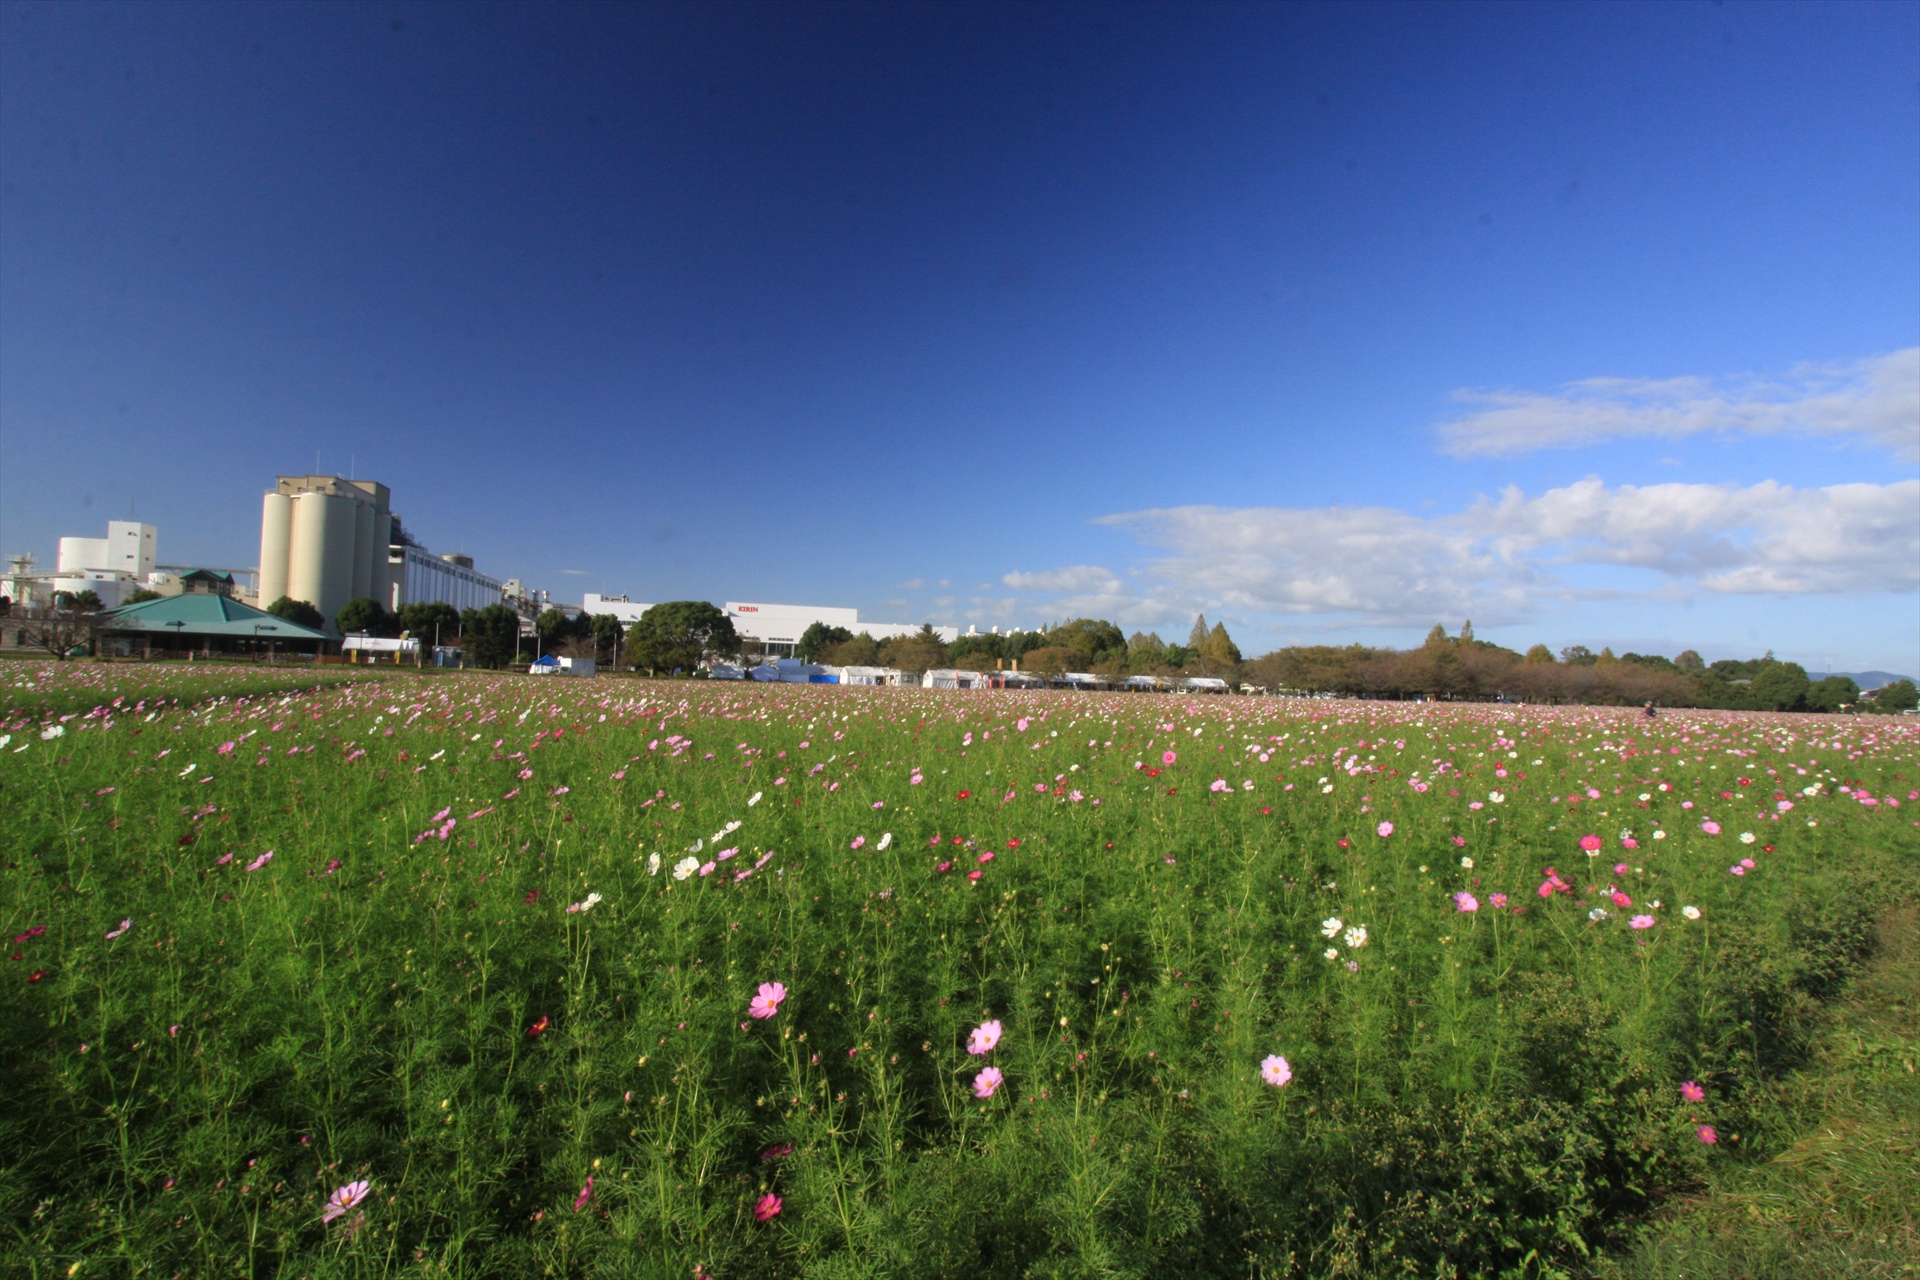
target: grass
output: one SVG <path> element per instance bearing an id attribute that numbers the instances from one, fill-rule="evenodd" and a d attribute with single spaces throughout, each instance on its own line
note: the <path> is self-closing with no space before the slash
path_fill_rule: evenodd
<path id="1" fill-rule="evenodd" d="M 0 1040 L 0 1258 L 17 1274 L 324 1276 L 1547 1276 L 1589 1267 L 1663 1204 L 1781 1155 L 1799 1121 L 1792 1091 L 1833 1043 L 1824 1013 L 1874 951 L 1873 920 L 1915 896 L 1917 727 L 1901 723 L 1705 712 L 1647 720 L 1616 710 L 815 688 L 397 674 L 319 688 L 222 693 L 217 679 L 55 714 L 92 677 L 61 671 L 22 689 L 0 727 L 4 842 Z M 777 981 L 788 993 L 771 1018 L 749 1016 L 754 992 Z M 989 1053 L 968 1053 L 970 1032 L 993 1020 L 1005 1033 Z M 328 1221 L 326 1203 L 364 1181 L 367 1195 Z"/>
<path id="2" fill-rule="evenodd" d="M 1729 1164 L 1709 1180 L 1710 1188 L 1647 1226 L 1630 1247 L 1595 1269 L 1597 1280 L 1664 1280 L 1681 1276 L 1705 1280 L 1813 1280 L 1872 1280 L 1920 1274 L 1920 1015 L 1920 915 L 1910 906 L 1888 911 L 1879 922 L 1877 956 L 1822 1024 L 1815 1060 L 1779 1088 L 1780 1132 L 1792 1140 L 1776 1156 L 1756 1164 Z"/>

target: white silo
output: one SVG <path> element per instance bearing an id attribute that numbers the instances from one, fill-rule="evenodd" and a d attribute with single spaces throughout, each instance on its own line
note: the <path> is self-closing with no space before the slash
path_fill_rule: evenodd
<path id="1" fill-rule="evenodd" d="M 377 512 L 371 502 L 356 502 L 354 508 L 354 522 L 350 598 L 366 597 L 373 594 L 374 538 Z"/>
<path id="2" fill-rule="evenodd" d="M 347 498 L 319 492 L 309 492 L 293 495 L 287 595 L 314 604 L 331 623 L 341 605 L 348 601 L 353 583 L 352 563 L 357 503 Z"/>
<path id="3" fill-rule="evenodd" d="M 262 609 L 288 594 L 289 557 L 292 511 L 292 500 L 287 494 L 272 492 L 264 495 L 260 548 L 258 604 Z"/>

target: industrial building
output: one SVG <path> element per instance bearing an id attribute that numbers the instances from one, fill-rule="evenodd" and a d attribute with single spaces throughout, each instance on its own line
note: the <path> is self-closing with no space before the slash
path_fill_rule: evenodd
<path id="1" fill-rule="evenodd" d="M 367 596 L 392 611 L 409 604 L 443 602 L 461 611 L 506 602 L 525 615 L 527 594 L 515 580 L 506 584 L 476 570 L 471 557 L 457 554 L 434 555 L 407 535 L 399 516 L 391 511 L 389 486 L 376 482 L 323 475 L 282 475 L 263 499 L 258 600 L 265 607 L 284 597 L 313 604 L 331 623 L 346 601 Z"/>
<path id="2" fill-rule="evenodd" d="M 264 607 L 284 597 L 314 605 L 330 622 L 348 600 L 368 596 L 384 601 L 392 597 L 389 554 L 393 521 L 388 487 L 377 482 L 318 475 L 282 476 L 263 500 L 258 599 Z"/>
<path id="3" fill-rule="evenodd" d="M 392 544 L 388 561 L 391 584 L 390 610 L 396 610 L 404 604 L 444 602 L 461 611 L 501 603 L 506 595 L 501 582 L 475 570 L 471 557 L 455 554 L 435 556 L 423 548 L 409 542 Z"/>
<path id="4" fill-rule="evenodd" d="M 733 625 L 737 635 L 767 655 L 791 657 L 800 638 L 812 624 L 843 628 L 854 635 L 867 634 L 878 641 L 918 633 L 921 624 L 862 622 L 854 608 L 727 601 L 721 607 Z M 584 596 L 583 610 L 590 615 L 612 614 L 626 627 L 637 621 L 651 604 L 630 602 L 625 595 L 611 597 L 590 592 Z M 958 639 L 958 628 L 937 626 L 932 629 L 945 644 Z"/>

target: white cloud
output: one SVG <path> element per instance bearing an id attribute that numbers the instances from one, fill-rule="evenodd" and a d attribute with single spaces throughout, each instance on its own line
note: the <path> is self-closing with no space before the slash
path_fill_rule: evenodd
<path id="1" fill-rule="evenodd" d="M 1676 438 L 1701 434 L 1860 436 L 1906 460 L 1920 459 L 1920 350 L 1919 346 L 1844 365 L 1804 366 L 1782 380 L 1685 378 L 1663 379 L 1594 378 L 1567 384 L 1552 394 L 1506 389 L 1462 389 L 1453 398 L 1476 408 L 1465 417 L 1439 425 L 1442 451 L 1457 456 L 1492 456 L 1588 446 L 1628 438 Z"/>
<path id="2" fill-rule="evenodd" d="M 1136 586 L 1098 565 L 1005 576 L 1006 587 L 1048 598 L 1026 605 L 1057 617 L 1091 613 L 1134 627 L 1188 618 L 1198 611 L 1247 619 L 1277 615 L 1323 615 L 1398 625 L 1469 616 L 1488 622 L 1536 614 L 1542 605 L 1586 598 L 1658 598 L 1691 593 L 1780 595 L 1909 593 L 1920 587 L 1920 481 L 1798 489 L 1770 481 L 1748 487 L 1684 484 L 1612 487 L 1592 478 L 1529 498 L 1516 488 L 1455 514 L 1427 517 L 1387 508 L 1226 508 L 1192 505 L 1105 517 L 1167 553 L 1145 566 Z M 1640 571 L 1626 579 L 1593 568 Z"/>

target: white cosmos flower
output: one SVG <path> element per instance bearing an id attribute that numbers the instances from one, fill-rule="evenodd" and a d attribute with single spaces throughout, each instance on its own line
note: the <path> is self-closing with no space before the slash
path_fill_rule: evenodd
<path id="1" fill-rule="evenodd" d="M 1599 921 L 1607 918 L 1608 914 L 1603 908 L 1596 907 L 1589 912 L 1589 918 L 1593 921 Z"/>
<path id="2" fill-rule="evenodd" d="M 697 854 L 703 850 L 705 843 L 704 839 L 697 839 L 688 849 L 688 854 Z"/>
<path id="3" fill-rule="evenodd" d="M 882 835 L 877 845 L 877 850 L 883 851 L 889 848 L 893 838 L 891 832 L 887 832 Z"/>
<path id="4" fill-rule="evenodd" d="M 1506 798 L 1502 792 L 1495 790 L 1489 792 L 1489 802 L 1496 804 L 1503 804 Z"/>
<path id="5" fill-rule="evenodd" d="M 648 870 L 650 875 L 657 875 L 661 865 L 661 858 L 659 852 L 654 852 L 649 855 L 648 862 Z"/>
<path id="6" fill-rule="evenodd" d="M 50 740 L 63 736 L 65 732 L 65 725 L 56 724 L 46 727 L 39 736 L 44 740 Z"/>
<path id="7" fill-rule="evenodd" d="M 1323 952 L 1324 958 L 1328 960 L 1334 960 L 1338 958 L 1339 952 L 1337 948 L 1330 947 Z"/>
<path id="8" fill-rule="evenodd" d="M 697 857 L 687 856 L 675 864 L 672 873 L 675 880 L 683 881 L 693 874 L 701 865 Z"/>
<path id="9" fill-rule="evenodd" d="M 751 796 L 747 802 L 748 807 L 753 807 L 762 799 L 763 793 L 757 791 Z"/>
<path id="10" fill-rule="evenodd" d="M 1347 946 L 1352 949 L 1358 949 L 1366 944 L 1368 937 L 1368 931 L 1364 925 L 1357 925 L 1347 929 L 1344 935 L 1344 940 Z"/>
<path id="11" fill-rule="evenodd" d="M 1337 917 L 1330 917 L 1322 922 L 1321 929 L 1324 936 L 1330 939 L 1338 935 L 1344 925 L 1343 921 Z"/>
<path id="12" fill-rule="evenodd" d="M 1463 856 L 1460 860 L 1461 867 L 1465 869 L 1473 869 L 1474 865 L 1474 860 L 1469 856 Z"/>
<path id="13" fill-rule="evenodd" d="M 1690 905 L 1682 906 L 1681 913 L 1687 920 L 1696 920 L 1700 918 L 1703 913 L 1696 906 Z"/>
<path id="14" fill-rule="evenodd" d="M 1321 787 L 1321 789 L 1323 794 L 1331 793 L 1334 789 L 1333 784 L 1328 784 Z"/>
<path id="15" fill-rule="evenodd" d="M 1657 830 L 1652 833 L 1653 840 L 1663 840 L 1667 838 L 1667 833 L 1663 830 Z"/>
<path id="16" fill-rule="evenodd" d="M 0 735 L 0 749 L 4 749 L 11 741 L 11 734 Z"/>
<path id="17" fill-rule="evenodd" d="M 1742 832 L 1739 838 L 1742 844 L 1751 844 L 1755 842 L 1756 838 L 1753 832 Z"/>
<path id="18" fill-rule="evenodd" d="M 1642 802 L 1649 802 L 1652 794 L 1643 792 L 1638 795 L 1638 800 Z"/>

